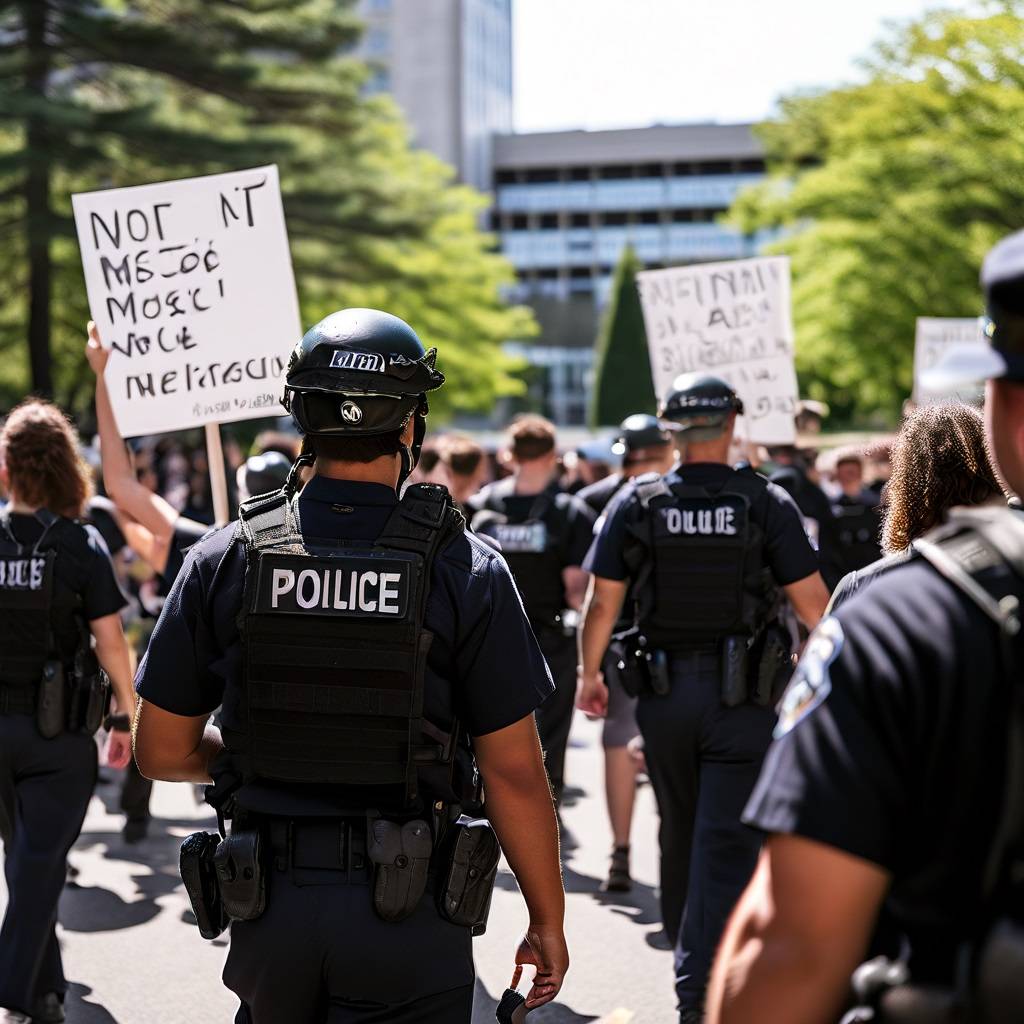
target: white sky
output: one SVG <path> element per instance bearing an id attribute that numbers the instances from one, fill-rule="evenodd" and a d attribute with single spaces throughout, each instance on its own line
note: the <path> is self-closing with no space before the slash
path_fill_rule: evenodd
<path id="1" fill-rule="evenodd" d="M 776 98 L 796 87 L 835 84 L 857 78 L 856 59 L 866 54 L 888 20 L 911 18 L 937 6 L 964 6 L 954 1 L 943 5 L 933 0 L 514 0 L 515 126 L 517 131 L 619 127 L 695 121 L 743 121 L 760 119 L 769 113 Z"/>

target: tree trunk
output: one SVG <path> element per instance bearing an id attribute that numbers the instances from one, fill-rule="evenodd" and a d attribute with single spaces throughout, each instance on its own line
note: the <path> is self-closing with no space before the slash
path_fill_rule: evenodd
<path id="1" fill-rule="evenodd" d="M 26 121 L 27 173 L 25 184 L 27 241 L 29 265 L 29 311 L 28 338 L 33 392 L 49 398 L 53 393 L 50 350 L 52 273 L 51 254 L 52 217 L 50 203 L 50 146 L 48 126 L 42 113 L 32 113 Z M 49 4 L 46 0 L 31 0 L 22 6 L 26 29 L 27 68 L 26 85 L 29 92 L 44 100 L 51 67 L 51 56 L 46 35 Z"/>

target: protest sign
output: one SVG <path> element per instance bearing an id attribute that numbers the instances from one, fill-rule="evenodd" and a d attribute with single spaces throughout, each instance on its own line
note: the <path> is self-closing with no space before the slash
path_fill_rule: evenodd
<path id="1" fill-rule="evenodd" d="M 966 349 L 987 346 L 979 318 L 951 318 L 919 317 L 916 322 L 913 399 L 920 404 L 942 400 L 964 392 L 964 387 L 936 387 L 934 374 L 931 381 L 922 379 L 950 357 Z"/>
<path id="2" fill-rule="evenodd" d="M 72 199 L 91 311 L 104 345 L 111 350 L 105 377 L 119 430 L 127 437 L 278 414 L 287 356 L 302 333 L 276 167 L 267 166 L 246 171 L 75 195 Z"/>
<path id="3" fill-rule="evenodd" d="M 790 306 L 789 260 L 784 256 L 693 265 L 642 272 L 637 275 L 655 390 L 660 399 L 680 373 L 701 372 L 718 375 L 732 386 L 745 405 L 745 416 L 738 422 L 737 435 L 758 443 L 781 444 L 794 442 L 797 384 L 793 360 L 794 340 Z"/>

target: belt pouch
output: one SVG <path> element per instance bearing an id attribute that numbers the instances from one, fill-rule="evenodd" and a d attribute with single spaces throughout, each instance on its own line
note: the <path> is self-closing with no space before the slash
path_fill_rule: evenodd
<path id="1" fill-rule="evenodd" d="M 252 920 L 260 917 L 265 908 L 265 875 L 262 860 L 262 844 L 259 830 L 234 831 L 219 843 L 213 858 L 218 882 L 226 914 L 231 920 Z"/>
<path id="2" fill-rule="evenodd" d="M 637 697 L 643 688 L 645 674 L 639 660 L 642 656 L 638 634 L 634 633 L 614 637 L 609 644 L 604 662 L 606 681 L 609 685 L 616 682 L 629 697 Z"/>
<path id="3" fill-rule="evenodd" d="M 224 931 L 228 923 L 228 918 L 224 910 L 213 860 L 220 838 L 216 833 L 197 832 L 188 836 L 182 843 L 179 862 L 181 875 L 202 937 L 206 939 L 214 939 Z"/>
<path id="4" fill-rule="evenodd" d="M 500 849 L 496 835 L 487 820 L 462 817 L 453 824 L 444 837 L 442 863 L 445 873 L 436 895 L 437 907 L 442 917 L 453 924 L 471 928 L 474 935 L 481 935 L 485 931 L 500 854 Z"/>
<path id="5" fill-rule="evenodd" d="M 644 664 L 646 668 L 647 681 L 652 693 L 658 696 L 666 696 L 670 691 L 670 678 L 668 656 L 664 650 L 651 650 L 644 653 Z"/>
<path id="6" fill-rule="evenodd" d="M 48 660 L 44 665 L 38 690 L 36 708 L 36 718 L 38 731 L 46 739 L 54 738 L 64 732 L 66 720 L 65 678 L 62 664 L 56 660 Z"/>
<path id="7" fill-rule="evenodd" d="M 374 865 L 374 910 L 380 918 L 389 922 L 397 922 L 411 915 L 415 910 L 425 890 L 433 842 L 431 831 L 427 821 L 418 819 L 402 823 L 371 816 L 368 820 L 367 855 Z"/>
<path id="8" fill-rule="evenodd" d="M 757 676 L 752 697 L 754 704 L 768 708 L 776 703 L 789 680 L 792 673 L 792 661 L 788 635 L 778 626 L 769 626 L 765 632 L 757 668 Z"/>
<path id="9" fill-rule="evenodd" d="M 87 735 L 93 735 L 100 727 L 107 712 L 109 702 L 110 690 L 109 679 L 103 671 L 98 671 L 90 677 L 81 685 L 85 699 L 85 708 L 80 731 Z"/>
<path id="10" fill-rule="evenodd" d="M 743 636 L 726 636 L 722 642 L 721 655 L 721 702 L 728 707 L 735 707 L 744 703 L 748 696 L 748 647 L 747 638 Z"/>

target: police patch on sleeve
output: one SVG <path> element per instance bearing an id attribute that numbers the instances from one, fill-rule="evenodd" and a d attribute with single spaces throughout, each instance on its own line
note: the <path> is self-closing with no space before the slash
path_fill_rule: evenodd
<path id="1" fill-rule="evenodd" d="M 828 617 L 819 624 L 809 640 L 807 646 L 781 702 L 778 720 L 774 732 L 774 737 L 778 739 L 784 736 L 825 701 L 832 689 L 830 667 L 842 650 L 844 639 L 841 623 L 835 617 Z"/>

